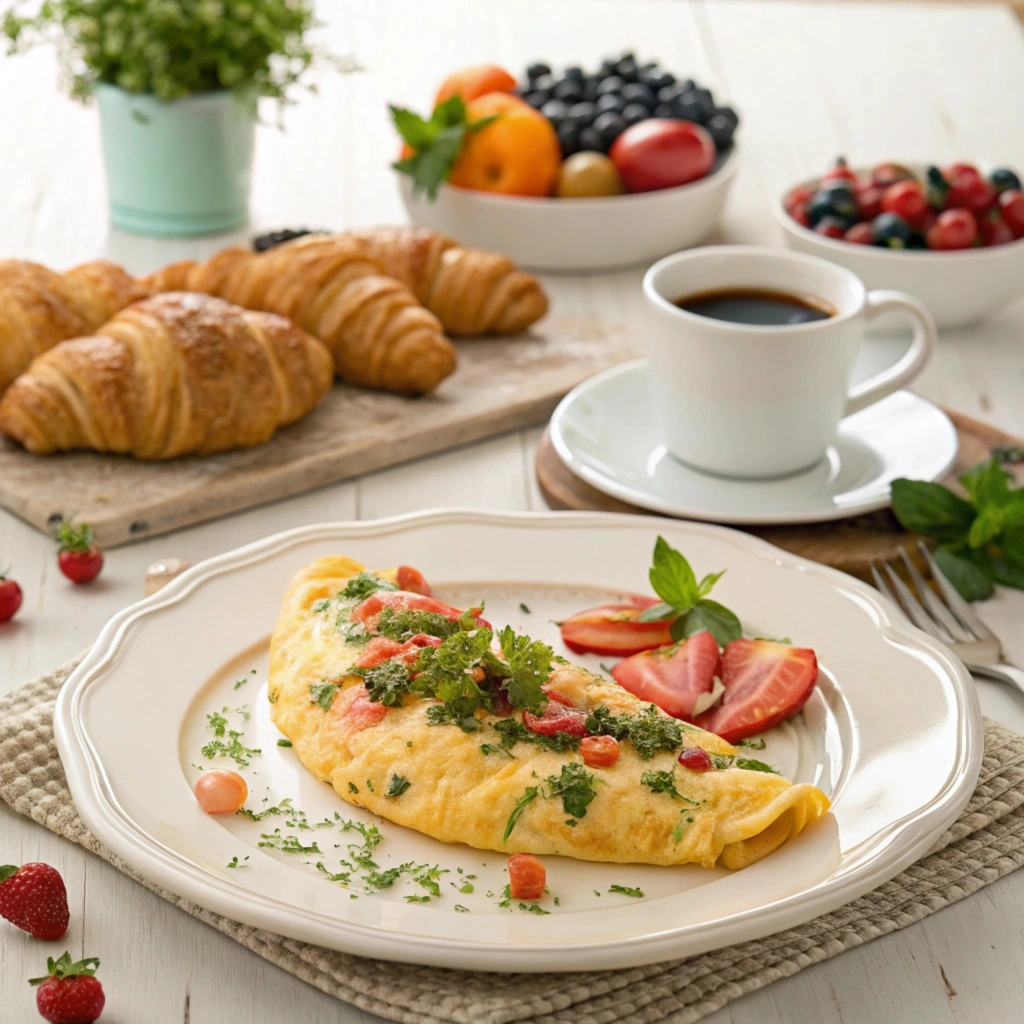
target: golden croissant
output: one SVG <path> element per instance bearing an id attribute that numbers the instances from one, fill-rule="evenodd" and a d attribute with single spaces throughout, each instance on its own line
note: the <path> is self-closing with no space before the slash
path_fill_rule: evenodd
<path id="1" fill-rule="evenodd" d="M 118 266 L 105 260 L 86 263 L 61 274 L 33 262 L 12 259 L 0 261 L 0 396 L 34 358 L 66 339 L 91 334 L 124 307 L 147 296 L 150 292 Z"/>
<path id="2" fill-rule="evenodd" d="M 421 306 L 406 285 L 384 275 L 367 256 L 363 243 L 349 237 L 305 236 L 260 254 L 240 247 L 224 250 L 205 263 L 186 262 L 173 265 L 143 280 L 156 291 L 197 291 L 215 295 L 247 308 L 275 313 L 289 318 L 329 346 L 339 375 L 350 383 L 407 394 L 429 393 L 456 368 L 456 356 L 436 317 Z"/>
<path id="3" fill-rule="evenodd" d="M 538 281 L 522 271 L 505 255 L 479 249 L 461 247 L 451 238 L 422 227 L 380 227 L 345 233 L 364 242 L 370 258 L 386 273 L 409 287 L 421 303 L 437 316 L 446 332 L 456 336 L 516 333 L 525 330 L 547 312 L 548 301 Z"/>
<path id="4" fill-rule="evenodd" d="M 65 341 L 37 358 L 0 400 L 0 430 L 35 454 L 82 449 L 133 455 L 138 459 L 159 460 L 192 453 L 204 455 L 266 442 L 280 426 L 296 422 L 314 409 L 332 387 L 332 358 L 324 345 L 282 317 L 244 310 L 218 299 L 199 294 L 171 293 L 145 300 L 118 313 L 97 335 Z"/>

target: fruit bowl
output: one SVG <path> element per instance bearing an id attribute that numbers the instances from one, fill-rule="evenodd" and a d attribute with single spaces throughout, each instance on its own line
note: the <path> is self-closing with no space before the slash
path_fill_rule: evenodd
<path id="1" fill-rule="evenodd" d="M 517 263 L 531 270 L 573 272 L 599 271 L 650 263 L 669 253 L 698 244 L 716 228 L 738 166 L 738 153 L 735 145 L 718 159 L 710 175 L 688 184 L 649 192 L 592 198 L 557 199 L 506 196 L 443 185 L 435 202 L 413 195 L 412 182 L 406 175 L 397 175 L 402 198 L 412 223 L 450 235 L 464 245 L 504 252 Z"/>
<path id="2" fill-rule="evenodd" d="M 971 324 L 996 311 L 1024 293 L 1024 238 L 997 246 L 949 251 L 937 251 L 910 249 L 895 250 L 830 238 L 801 225 L 785 209 L 784 202 L 794 186 L 783 191 L 772 206 L 789 248 L 835 262 L 856 274 L 868 289 L 894 289 L 908 293 L 923 302 L 932 314 L 939 328 L 956 328 Z M 906 163 L 906 167 L 920 175 L 925 172 L 925 164 Z M 798 184 L 813 186 L 819 179 L 815 177 Z M 857 168 L 858 175 L 865 174 L 867 169 Z"/>

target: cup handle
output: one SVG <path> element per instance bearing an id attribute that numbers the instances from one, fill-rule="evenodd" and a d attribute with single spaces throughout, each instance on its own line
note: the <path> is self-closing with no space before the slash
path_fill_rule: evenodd
<path id="1" fill-rule="evenodd" d="M 922 303 L 907 294 L 891 290 L 875 290 L 866 295 L 865 310 L 868 320 L 874 320 L 883 313 L 900 312 L 913 323 L 914 335 L 910 348 L 903 357 L 892 366 L 873 377 L 857 385 L 849 391 L 844 416 L 848 416 L 861 410 L 900 389 L 918 375 L 930 358 L 937 340 L 936 326 L 930 313 Z"/>

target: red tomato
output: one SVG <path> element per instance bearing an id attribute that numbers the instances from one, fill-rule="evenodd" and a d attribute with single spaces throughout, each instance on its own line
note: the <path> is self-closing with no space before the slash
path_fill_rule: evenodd
<path id="1" fill-rule="evenodd" d="M 844 237 L 846 229 L 846 222 L 831 216 L 824 216 L 814 227 L 814 231 L 827 237 L 839 239 Z"/>
<path id="2" fill-rule="evenodd" d="M 14 616 L 22 604 L 23 596 L 21 588 L 14 580 L 7 578 L 5 574 L 0 573 L 0 623 L 8 621 Z"/>
<path id="3" fill-rule="evenodd" d="M 572 701 L 567 697 L 558 691 L 544 687 L 543 690 L 548 699 L 556 702 L 566 707 L 573 708 L 575 707 Z"/>
<path id="4" fill-rule="evenodd" d="M 810 221 L 808 209 L 808 204 L 804 203 L 795 206 L 788 211 L 790 215 L 796 222 L 805 227 L 810 227 Z"/>
<path id="5" fill-rule="evenodd" d="M 850 227 L 846 232 L 843 237 L 846 241 L 858 244 L 872 245 L 874 242 L 874 230 L 871 222 L 860 222 Z"/>
<path id="6" fill-rule="evenodd" d="M 586 714 L 561 702 L 549 692 L 549 700 L 540 716 L 536 715 L 528 710 L 523 711 L 523 723 L 526 728 L 540 735 L 553 736 L 560 732 L 579 738 L 586 736 Z"/>
<path id="7" fill-rule="evenodd" d="M 634 124 L 621 133 L 612 145 L 609 154 L 629 192 L 643 192 L 674 187 L 702 178 L 711 170 L 715 155 L 715 145 L 709 133 L 702 126 L 686 121 L 662 118 L 652 118 Z"/>
<path id="8" fill-rule="evenodd" d="M 378 636 L 371 639 L 360 656 L 353 664 L 353 668 L 369 668 L 395 657 L 401 657 L 404 662 L 411 665 L 417 658 L 422 647 L 439 647 L 442 640 L 421 633 L 402 643 L 383 636 Z"/>
<path id="9" fill-rule="evenodd" d="M 871 173 L 871 180 L 873 184 L 884 189 L 895 182 L 914 178 L 913 173 L 901 165 L 890 163 L 883 163 L 875 167 Z"/>
<path id="10" fill-rule="evenodd" d="M 678 763 L 689 770 L 700 772 L 705 772 L 713 768 L 713 763 L 709 754 L 703 749 L 699 747 L 690 747 L 682 751 L 678 757 Z"/>
<path id="11" fill-rule="evenodd" d="M 672 716 L 688 720 L 693 714 L 694 705 L 700 694 L 712 691 L 714 678 L 720 671 L 719 646 L 710 632 L 702 631 L 677 644 L 635 655 L 618 663 L 612 671 L 612 675 L 623 688 L 642 700 L 653 703 Z"/>
<path id="12" fill-rule="evenodd" d="M 882 212 L 882 199 L 885 189 L 878 185 L 869 182 L 860 184 L 856 190 L 855 195 L 858 206 L 859 214 L 862 220 L 872 220 Z"/>
<path id="13" fill-rule="evenodd" d="M 403 591 L 377 591 L 362 601 L 353 609 L 352 620 L 366 625 L 371 631 L 376 624 L 376 616 L 386 607 L 399 611 L 407 610 L 437 613 L 450 620 L 456 620 L 463 614 L 459 609 L 431 597 Z M 477 621 L 482 625 L 488 624 L 477 615 Z"/>
<path id="14" fill-rule="evenodd" d="M 358 732 L 379 724 L 386 716 L 389 710 L 387 706 L 370 700 L 364 686 L 352 688 L 357 691 L 341 714 L 341 718 L 353 731 Z"/>
<path id="15" fill-rule="evenodd" d="M 971 247 L 978 235 L 978 225 L 973 213 L 965 209 L 947 209 L 939 215 L 934 225 L 926 231 L 926 242 L 929 249 L 938 250 L 957 250 Z"/>
<path id="16" fill-rule="evenodd" d="M 232 770 L 216 769 L 202 773 L 194 786 L 194 793 L 202 809 L 207 813 L 213 815 L 231 814 L 237 811 L 244 803 L 248 794 L 247 784 L 242 776 Z"/>
<path id="17" fill-rule="evenodd" d="M 846 160 L 842 157 L 838 157 L 835 162 L 832 168 L 823 175 L 821 179 L 822 186 L 829 184 L 849 183 L 852 187 L 857 185 L 858 179 L 855 173 L 849 169 Z"/>
<path id="18" fill-rule="evenodd" d="M 620 749 L 618 741 L 612 736 L 588 736 L 580 740 L 579 750 L 585 764 L 589 767 L 601 768 L 608 767 L 616 763 L 620 755 Z"/>
<path id="19" fill-rule="evenodd" d="M 62 521 L 57 525 L 56 536 L 59 544 L 58 555 L 58 565 L 62 573 L 74 583 L 79 584 L 90 582 L 98 576 L 104 564 L 103 554 L 93 541 L 93 531 L 88 524 L 76 525 L 69 521 Z"/>
<path id="20" fill-rule="evenodd" d="M 397 570 L 397 585 L 401 591 L 412 592 L 428 597 L 432 597 L 432 589 L 421 572 L 412 566 L 400 565 Z"/>
<path id="21" fill-rule="evenodd" d="M 1002 218 L 1013 233 L 1014 238 L 1024 237 L 1024 192 L 1012 188 L 1003 192 L 999 197 L 999 206 Z"/>
<path id="22" fill-rule="evenodd" d="M 980 214 L 992 206 L 996 198 L 995 190 L 973 165 L 959 163 L 946 168 L 943 174 L 950 187 L 944 203 L 946 209 L 966 209 L 976 214 Z"/>
<path id="23" fill-rule="evenodd" d="M 800 712 L 813 690 L 818 676 L 817 660 L 813 650 L 770 641 L 741 639 L 732 642 L 726 647 L 722 660 L 722 680 L 725 691 L 719 704 L 694 720 L 694 724 L 721 737 L 731 743 L 764 732 Z"/>
<path id="24" fill-rule="evenodd" d="M 508 869 L 510 881 L 510 893 L 513 898 L 523 900 L 538 900 L 543 897 L 546 884 L 546 869 L 536 856 L 526 853 L 511 855 L 508 860 Z"/>
<path id="25" fill-rule="evenodd" d="M 889 186 L 883 193 L 881 204 L 883 211 L 898 215 L 913 227 L 918 227 L 929 209 L 925 192 L 919 182 L 911 180 L 905 180 Z"/>
<path id="26" fill-rule="evenodd" d="M 986 246 L 991 246 L 1005 244 L 1013 241 L 1015 237 L 1012 230 L 999 213 L 993 210 L 984 215 L 979 222 L 979 230 Z"/>
<path id="27" fill-rule="evenodd" d="M 792 215 L 794 208 L 808 204 L 816 191 L 814 187 L 807 185 L 794 187 L 786 196 L 784 200 L 784 208 Z"/>
<path id="28" fill-rule="evenodd" d="M 626 603 L 604 605 L 578 613 L 561 623 L 562 640 L 570 650 L 576 653 L 591 653 L 623 657 L 672 643 L 669 620 L 642 622 L 637 620 L 642 611 L 658 603 L 656 599 L 634 596 Z"/>

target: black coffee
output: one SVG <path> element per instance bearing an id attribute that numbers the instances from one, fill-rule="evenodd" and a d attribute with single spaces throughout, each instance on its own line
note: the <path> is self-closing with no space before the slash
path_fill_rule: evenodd
<path id="1" fill-rule="evenodd" d="M 782 326 L 799 324 L 827 319 L 835 315 L 836 310 L 820 299 L 810 296 L 801 296 L 769 290 L 743 288 L 708 291 L 676 299 L 675 304 L 685 311 L 710 318 L 735 323 L 762 326 Z"/>

